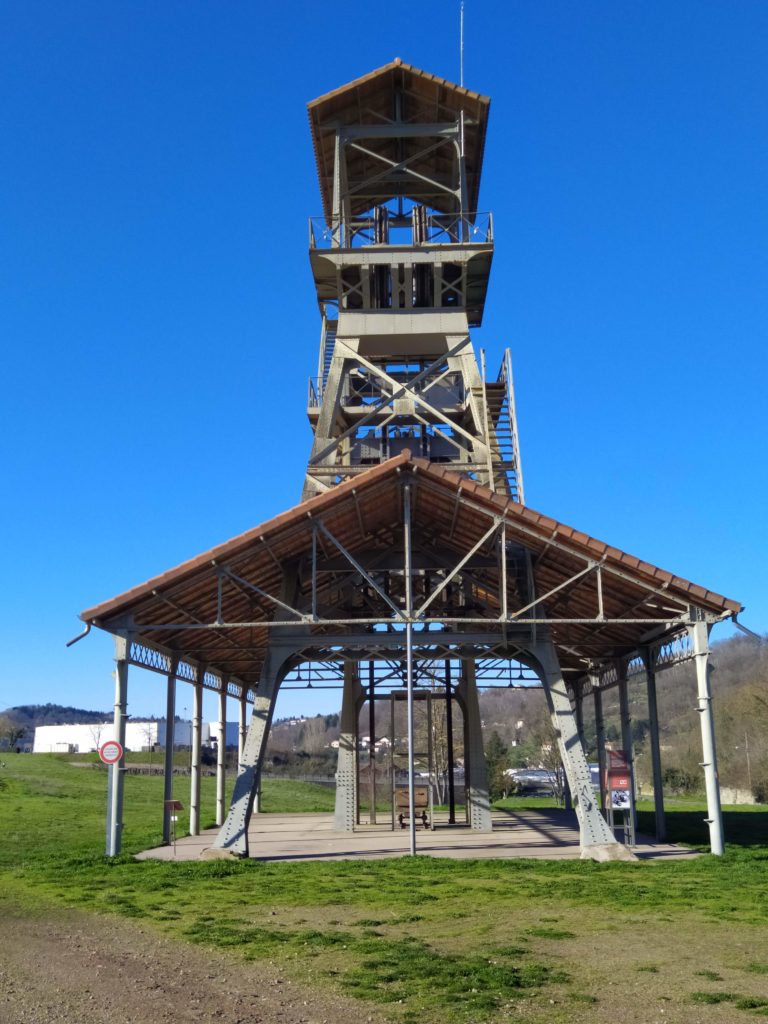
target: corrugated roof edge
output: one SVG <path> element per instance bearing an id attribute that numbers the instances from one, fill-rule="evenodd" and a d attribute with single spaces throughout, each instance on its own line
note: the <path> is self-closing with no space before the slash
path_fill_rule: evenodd
<path id="1" fill-rule="evenodd" d="M 267 521 L 111 599 L 81 612 L 79 617 L 86 622 L 94 622 L 113 613 L 123 606 L 143 597 L 164 584 L 176 583 L 217 559 L 233 555 L 254 541 L 280 530 L 304 517 L 310 517 L 341 500 L 348 494 L 374 485 L 384 478 L 404 470 L 422 473 L 433 481 L 470 494 L 479 502 L 508 517 L 520 519 L 541 532 L 542 541 L 546 541 L 553 535 L 596 558 L 603 558 L 618 565 L 623 569 L 675 589 L 689 596 L 693 604 L 701 602 L 726 614 L 736 614 L 742 610 L 741 604 L 657 567 L 499 494 L 469 478 L 415 456 L 406 448 L 401 454 L 319 495 L 291 508 Z"/>

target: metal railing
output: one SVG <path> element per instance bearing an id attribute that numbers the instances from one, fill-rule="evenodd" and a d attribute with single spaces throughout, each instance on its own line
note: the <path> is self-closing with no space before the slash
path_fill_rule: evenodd
<path id="1" fill-rule="evenodd" d="M 493 242 L 493 221 L 491 212 L 462 214 L 432 214 L 424 218 L 423 230 L 416 228 L 416 218 L 390 218 L 386 223 L 386 241 L 376 241 L 376 226 L 373 218 L 353 218 L 349 221 L 335 220 L 329 226 L 323 217 L 309 217 L 309 244 L 311 250 L 326 250 L 336 248 L 356 249 L 370 247 L 475 244 L 488 244 Z"/>
<path id="2" fill-rule="evenodd" d="M 506 348 L 496 383 L 504 384 L 504 398 L 497 422 L 494 426 L 497 444 L 503 461 L 508 467 L 506 473 L 511 497 L 521 504 L 525 504 L 523 478 L 516 413 L 511 351 Z"/>

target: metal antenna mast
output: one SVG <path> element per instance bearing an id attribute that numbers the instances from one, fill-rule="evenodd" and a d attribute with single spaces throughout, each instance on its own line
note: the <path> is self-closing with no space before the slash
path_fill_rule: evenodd
<path id="1" fill-rule="evenodd" d="M 460 7 L 460 86 L 464 88 L 464 0 L 461 0 Z"/>

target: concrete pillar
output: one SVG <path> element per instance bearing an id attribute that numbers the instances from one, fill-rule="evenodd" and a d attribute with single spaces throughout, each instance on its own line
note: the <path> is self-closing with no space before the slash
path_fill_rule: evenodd
<path id="1" fill-rule="evenodd" d="M 163 821 L 163 843 L 168 844 L 171 838 L 171 818 L 174 812 L 167 807 L 167 803 L 173 799 L 173 782 L 175 731 L 176 677 L 179 660 L 173 657 L 167 679 L 166 728 L 164 766 L 164 798 Z"/>
<path id="2" fill-rule="evenodd" d="M 190 762 L 190 805 L 189 834 L 195 836 L 199 834 L 200 828 L 200 808 L 201 774 L 202 697 L 203 691 L 202 682 L 206 666 L 199 665 L 197 669 L 197 677 L 193 687 L 193 703 Z"/>
<path id="3" fill-rule="evenodd" d="M 485 758 L 474 661 L 470 659 L 462 659 L 462 677 L 457 688 L 461 695 L 465 718 L 465 769 L 467 773 L 467 798 L 469 805 L 469 825 L 475 831 L 492 832 L 492 823 L 486 762 Z"/>
<path id="4" fill-rule="evenodd" d="M 232 855 L 246 858 L 249 852 L 248 827 L 251 818 L 255 796 L 259 788 L 264 754 L 280 684 L 288 669 L 290 656 L 295 652 L 295 645 L 282 645 L 273 641 L 266 653 L 259 684 L 256 690 L 253 711 L 245 742 L 228 814 L 211 850 L 203 851 L 202 858 Z"/>
<path id="5" fill-rule="evenodd" d="M 631 827 L 632 836 L 634 841 L 637 832 L 636 797 L 634 746 L 632 734 L 632 720 L 629 702 L 627 670 L 627 662 L 621 661 L 617 667 L 621 725 L 622 747 L 628 762 L 630 781 L 630 805 Z"/>
<path id="6" fill-rule="evenodd" d="M 662 767 L 661 762 L 655 669 L 656 655 L 652 648 L 644 647 L 639 652 L 646 669 L 648 710 L 655 812 L 655 835 L 658 842 L 665 842 L 667 837 L 664 804 Z"/>
<path id="7" fill-rule="evenodd" d="M 607 806 L 607 799 L 605 778 L 606 766 L 606 751 L 605 747 L 606 739 L 602 697 L 602 693 L 598 685 L 598 680 L 593 676 L 593 694 L 598 761 L 599 767 L 600 799 L 601 810 L 605 813 Z"/>
<path id="8" fill-rule="evenodd" d="M 709 661 L 709 625 L 701 619 L 688 628 L 693 645 L 697 678 L 697 710 L 700 716 L 703 758 L 702 765 L 704 770 L 707 800 L 707 823 L 709 827 L 711 852 L 716 855 L 722 855 L 724 851 L 724 838 L 718 774 L 710 676 L 711 668 Z"/>
<path id="9" fill-rule="evenodd" d="M 124 754 L 118 763 L 109 766 L 107 819 L 106 832 L 106 856 L 116 856 L 120 853 L 122 846 L 125 762 Z M 118 636 L 114 637 L 116 669 L 115 676 L 114 737 L 124 750 L 127 714 L 128 663 L 131 641 L 130 636 L 123 637 Z"/>
<path id="10" fill-rule="evenodd" d="M 531 651 L 539 663 L 538 669 L 557 737 L 562 761 L 567 775 L 580 827 L 581 857 L 599 860 L 635 859 L 632 853 L 616 841 L 594 799 L 589 770 L 577 729 L 575 716 L 553 643 L 548 640 L 532 644 Z"/>
<path id="11" fill-rule="evenodd" d="M 221 826 L 224 820 L 225 812 L 226 764 L 226 720 L 227 698 L 227 680 L 222 678 L 218 704 L 218 734 L 217 757 L 216 794 L 216 825 Z"/>
<path id="12" fill-rule="evenodd" d="M 337 767 L 334 824 L 334 831 L 349 832 L 354 831 L 358 804 L 357 795 L 356 749 L 357 721 L 360 700 L 362 696 L 362 689 L 359 682 L 357 662 L 347 660 L 344 664 L 344 683 L 340 721 L 340 730 Z"/>

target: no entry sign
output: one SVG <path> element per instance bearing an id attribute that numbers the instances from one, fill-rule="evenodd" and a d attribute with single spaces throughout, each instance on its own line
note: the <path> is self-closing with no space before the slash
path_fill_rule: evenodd
<path id="1" fill-rule="evenodd" d="M 102 744 L 99 750 L 100 759 L 106 764 L 110 765 L 118 763 L 123 755 L 123 749 L 120 743 L 115 740 L 109 740 Z"/>

